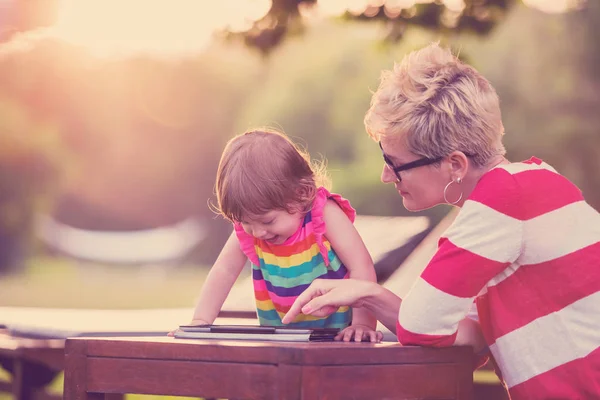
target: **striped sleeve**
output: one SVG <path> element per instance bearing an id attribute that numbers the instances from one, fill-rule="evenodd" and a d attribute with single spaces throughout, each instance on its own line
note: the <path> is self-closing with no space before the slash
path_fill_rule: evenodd
<path id="1" fill-rule="evenodd" d="M 432 259 L 401 304 L 397 325 L 397 335 L 400 342 L 406 344 L 442 347 L 453 345 L 456 338 L 458 323 L 467 316 L 474 299 L 492 278 L 502 271 L 520 256 L 523 232 L 523 221 L 518 217 L 522 204 L 519 186 L 511 174 L 503 169 L 495 169 L 483 176 L 471 196 L 465 203 L 453 224 L 440 240 L 438 250 Z"/>

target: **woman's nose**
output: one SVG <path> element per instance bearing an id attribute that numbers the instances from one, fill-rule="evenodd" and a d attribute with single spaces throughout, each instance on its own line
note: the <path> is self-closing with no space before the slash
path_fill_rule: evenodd
<path id="1" fill-rule="evenodd" d="M 384 183 L 393 183 L 397 181 L 398 180 L 396 176 L 393 171 L 391 171 L 389 167 L 385 164 L 384 163 L 380 179 Z"/>

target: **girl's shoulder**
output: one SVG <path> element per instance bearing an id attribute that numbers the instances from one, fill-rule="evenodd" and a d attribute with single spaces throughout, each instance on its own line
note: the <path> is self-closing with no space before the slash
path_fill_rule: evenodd
<path id="1" fill-rule="evenodd" d="M 328 202 L 335 202 L 346 215 L 352 223 L 356 217 L 356 212 L 347 199 L 336 193 L 332 193 L 323 187 L 318 188 L 318 189 L 316 198 L 310 211 L 310 225 L 308 227 L 312 232 L 325 262 L 325 265 L 329 265 L 329 260 L 328 251 L 324 243 L 324 239 L 326 231 L 325 214 L 325 208 Z"/>
<path id="2" fill-rule="evenodd" d="M 356 215 L 356 210 L 351 205 L 349 201 L 338 194 L 329 192 L 326 188 L 320 187 L 318 189 L 316 198 L 310 211 L 313 231 L 319 235 L 323 235 L 326 231 L 326 227 L 324 217 L 324 211 L 328 201 L 332 201 L 336 203 L 348 217 L 351 222 L 354 222 Z"/>
<path id="3" fill-rule="evenodd" d="M 254 237 L 243 230 L 241 223 L 235 222 L 233 224 L 235 234 L 238 239 L 242 252 L 246 255 L 253 264 L 258 265 L 259 261 L 258 256 L 254 248 Z"/>

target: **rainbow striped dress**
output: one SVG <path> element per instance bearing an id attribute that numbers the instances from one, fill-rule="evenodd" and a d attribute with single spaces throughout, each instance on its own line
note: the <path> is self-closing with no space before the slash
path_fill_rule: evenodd
<path id="1" fill-rule="evenodd" d="M 325 223 L 323 217 L 323 210 L 328 199 L 335 200 L 353 223 L 356 213 L 348 201 L 337 194 L 333 194 L 320 187 L 312 208 L 306 215 L 300 228 L 282 244 L 276 245 L 260 240 L 245 232 L 240 223 L 233 224 L 242 250 L 248 257 L 252 265 L 253 280 L 257 311 L 260 325 L 267 326 L 282 326 L 281 318 L 285 315 L 297 297 L 316 279 L 343 279 L 348 277 L 348 270 L 336 255 L 325 235 Z M 350 325 L 352 316 L 351 308 L 344 306 L 328 317 L 322 318 L 301 314 L 292 323 L 285 325 L 290 327 L 331 328 L 344 328 Z"/>

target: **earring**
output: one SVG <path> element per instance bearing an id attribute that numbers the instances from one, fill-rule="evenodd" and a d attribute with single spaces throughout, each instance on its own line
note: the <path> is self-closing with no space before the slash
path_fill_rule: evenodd
<path id="1" fill-rule="evenodd" d="M 463 193 L 461 189 L 460 195 L 456 201 L 452 202 L 447 199 L 447 191 L 450 186 L 454 183 L 460 185 L 463 179 L 459 177 L 455 180 L 457 181 L 451 180 L 445 187 L 443 193 L 444 201 L 449 204 L 454 205 L 458 203 L 458 202 L 462 199 L 463 195 Z"/>

